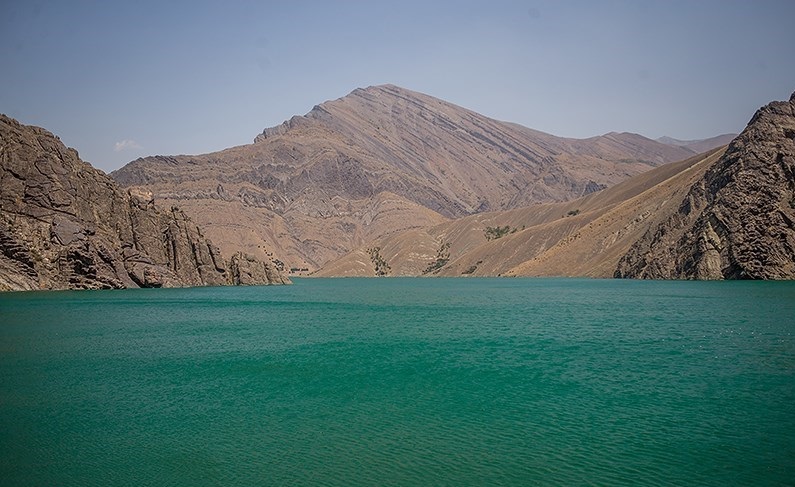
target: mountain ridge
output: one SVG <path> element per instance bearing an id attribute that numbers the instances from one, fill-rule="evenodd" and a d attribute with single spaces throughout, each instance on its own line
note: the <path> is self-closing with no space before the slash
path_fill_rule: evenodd
<path id="1" fill-rule="evenodd" d="M 663 165 L 596 193 L 564 203 L 549 203 L 501 212 L 481 213 L 372 243 L 392 275 L 485 276 L 569 276 L 668 279 L 795 279 L 795 92 L 788 102 L 773 102 L 758 110 L 741 134 L 728 145 L 679 162 Z M 374 275 L 374 264 L 367 261 L 365 249 L 359 249 L 319 270 L 318 276 L 351 276 Z"/>
<path id="2" fill-rule="evenodd" d="M 739 134 L 728 133 L 704 139 L 682 140 L 666 136 L 655 139 L 657 141 L 669 145 L 687 148 L 697 153 L 702 153 L 719 146 L 728 145 Z"/>
<path id="3" fill-rule="evenodd" d="M 139 159 L 110 174 L 123 185 L 154 192 L 156 202 L 181 205 L 226 252 L 242 250 L 256 255 L 260 248 L 269 248 L 292 266 L 315 269 L 374 238 L 484 211 L 508 209 L 546 201 L 565 201 L 606 187 L 658 165 L 692 156 L 693 150 L 659 143 L 636 134 L 612 133 L 587 139 L 565 139 L 514 124 L 497 121 L 439 99 L 390 84 L 353 90 L 349 95 L 317 105 L 304 116 L 295 116 L 277 126 L 264 129 L 251 144 L 197 156 L 157 156 Z M 366 215 L 382 193 L 399 202 L 402 213 L 391 220 L 370 220 Z M 228 236 L 234 229 L 226 222 L 228 215 L 254 222 L 251 232 Z M 210 203 L 223 201 L 224 213 L 214 215 Z"/>

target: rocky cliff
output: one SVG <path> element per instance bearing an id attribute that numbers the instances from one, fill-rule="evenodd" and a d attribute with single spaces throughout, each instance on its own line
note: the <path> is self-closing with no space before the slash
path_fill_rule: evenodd
<path id="1" fill-rule="evenodd" d="M 795 279 L 795 92 L 788 102 L 773 102 L 757 111 L 744 131 L 730 145 L 724 156 L 693 185 L 675 213 L 665 221 L 649 229 L 620 261 L 615 273 L 616 277 L 676 279 Z"/>
<path id="2" fill-rule="evenodd" d="M 270 263 L 262 263 L 238 256 L 229 263 L 225 262 L 219 251 L 184 213 L 175 207 L 162 210 L 155 207 L 150 193 L 123 190 L 108 176 L 80 160 L 76 151 L 64 146 L 58 138 L 44 129 L 24 125 L 0 114 L 0 279 L 0 290 L 67 289 L 101 289 L 135 287 L 166 287 L 211 285 L 284 283 L 288 280 Z M 241 268 L 261 270 L 243 272 L 248 278 L 239 278 Z"/>

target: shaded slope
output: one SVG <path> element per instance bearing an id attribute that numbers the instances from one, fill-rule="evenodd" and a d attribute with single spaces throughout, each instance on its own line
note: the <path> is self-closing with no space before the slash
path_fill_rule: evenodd
<path id="1" fill-rule="evenodd" d="M 156 209 L 148 195 L 139 191 L 124 191 L 109 177 L 79 159 L 77 152 L 64 146 L 57 137 L 41 128 L 22 125 L 13 119 L 0 115 L 0 285 L 0 290 L 59 289 L 187 286 L 279 282 L 285 281 L 272 263 L 257 262 L 238 254 L 227 263 L 218 250 L 178 208 Z"/>
<path id="2" fill-rule="evenodd" d="M 514 267 L 506 275 L 525 276 L 569 276 L 612 277 L 619 260 L 650 226 L 657 224 L 676 211 L 679 202 L 690 186 L 701 177 L 721 156 L 723 149 L 719 149 L 703 156 L 693 158 L 680 165 L 680 171 L 637 195 L 629 198 L 603 212 L 535 257 Z"/>

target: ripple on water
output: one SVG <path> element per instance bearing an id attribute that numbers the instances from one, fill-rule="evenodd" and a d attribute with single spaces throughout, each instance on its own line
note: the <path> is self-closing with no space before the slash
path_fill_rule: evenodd
<path id="1" fill-rule="evenodd" d="M 122 485 L 783 485 L 795 478 L 795 328 L 795 285 L 788 283 L 700 283 L 526 279 L 318 280 L 301 280 L 287 288 L 212 288 L 177 290 L 0 295 L 0 473 L 5 485 L 106 485 L 109 478 Z"/>

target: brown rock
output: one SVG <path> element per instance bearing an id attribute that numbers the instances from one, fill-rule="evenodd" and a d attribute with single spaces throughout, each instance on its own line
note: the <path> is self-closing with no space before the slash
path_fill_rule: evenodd
<path id="1" fill-rule="evenodd" d="M 516 125 L 497 121 L 427 95 L 390 85 L 355 90 L 347 96 L 315 106 L 306 116 L 296 116 L 277 127 L 264 130 L 251 144 L 199 156 L 153 157 L 136 160 L 111 175 L 123 185 L 152 191 L 159 202 L 179 204 L 228 255 L 240 251 L 265 259 L 263 248 L 271 249 L 290 266 L 315 269 L 349 251 L 398 232 L 416 229 L 475 213 L 523 207 L 534 203 L 571 200 L 660 165 L 695 155 L 691 149 L 663 144 L 635 134 L 613 133 L 582 140 L 557 137 Z"/>
<path id="2" fill-rule="evenodd" d="M 692 187 L 675 214 L 646 233 L 621 260 L 615 273 L 616 277 L 682 279 L 795 279 L 795 164 L 795 96 L 788 102 L 773 102 L 757 111 L 744 131 L 730 145 L 724 156 Z"/>
<path id="3" fill-rule="evenodd" d="M 239 252 L 233 255 L 230 261 L 230 272 L 232 284 L 237 285 L 257 285 L 262 283 L 277 284 L 289 284 L 290 280 L 286 277 L 278 270 L 273 262 L 263 262 L 247 254 Z"/>
<path id="4" fill-rule="evenodd" d="M 61 289 L 103 289 L 133 287 L 168 287 L 230 284 L 231 280 L 219 251 L 184 213 L 176 208 L 161 212 L 154 205 L 150 194 L 124 191 L 109 177 L 79 159 L 76 151 L 66 148 L 59 139 L 44 129 L 22 125 L 4 115 L 0 115 L 0 268 L 0 290 Z M 255 275 L 251 283 L 284 282 L 278 273 Z"/>

